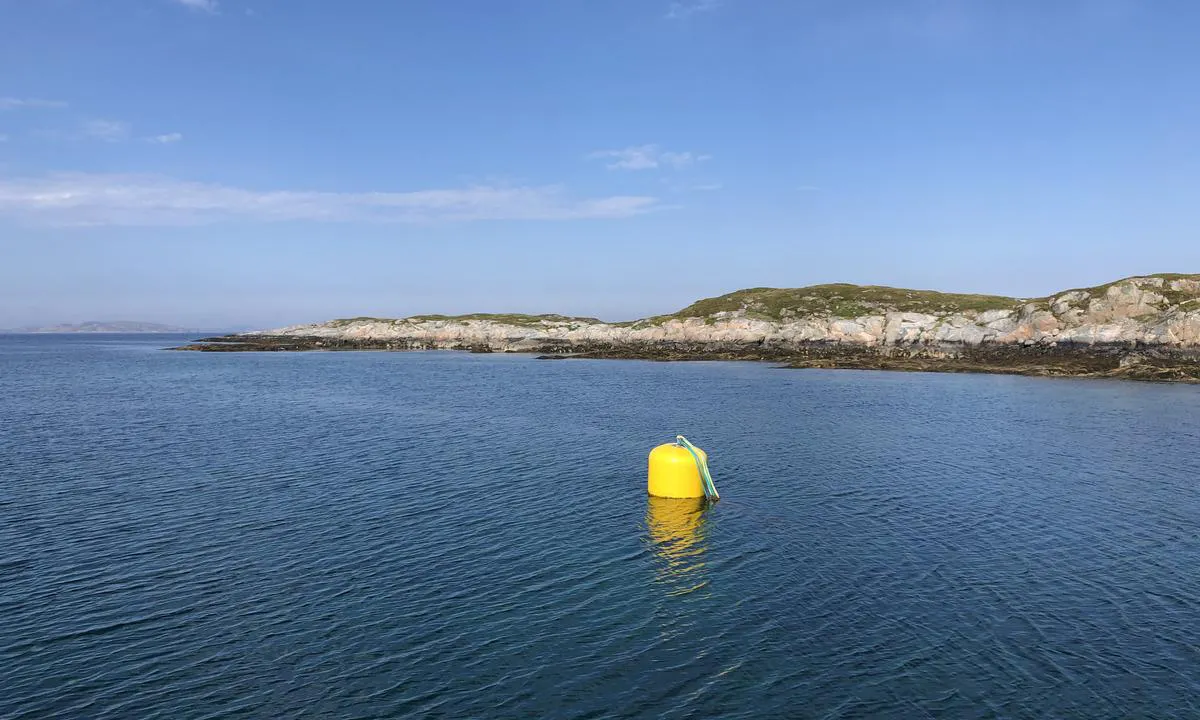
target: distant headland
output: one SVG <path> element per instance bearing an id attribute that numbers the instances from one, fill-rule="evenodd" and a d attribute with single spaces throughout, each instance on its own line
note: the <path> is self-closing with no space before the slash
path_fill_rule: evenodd
<path id="1" fill-rule="evenodd" d="M 182 333 L 195 332 L 194 328 L 185 328 L 156 323 L 132 321 L 87 321 L 81 323 L 26 327 L 1 332 L 25 334 L 48 333 L 161 333 Z"/>
<path id="2" fill-rule="evenodd" d="M 1159 274 L 1127 278 L 1095 287 L 1067 290 L 1047 297 L 1027 299 L 832 283 L 795 289 L 753 288 L 701 300 L 675 313 L 613 324 L 592 318 L 551 315 L 480 314 L 453 316 L 426 315 L 397 319 L 361 317 L 204 339 L 177 349 L 203 351 L 406 350 L 434 349 L 533 353 L 548 358 L 618 358 L 668 360 L 768 360 L 799 368 L 848 368 L 1126 378 L 1144 380 L 1200 382 L 1200 274 Z"/>

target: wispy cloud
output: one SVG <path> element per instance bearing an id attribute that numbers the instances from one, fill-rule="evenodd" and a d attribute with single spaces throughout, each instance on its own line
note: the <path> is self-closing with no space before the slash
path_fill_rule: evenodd
<path id="1" fill-rule="evenodd" d="M 6 110 L 25 109 L 55 109 L 67 107 L 67 103 L 60 101 L 32 98 L 0 97 L 0 111 Z"/>
<path id="2" fill-rule="evenodd" d="M 9 136 L 6 134 L 0 134 L 0 143 L 4 143 L 9 141 Z"/>
<path id="3" fill-rule="evenodd" d="M 701 13 L 713 12 L 721 6 L 721 0 L 681 0 L 671 3 L 665 16 L 669 20 L 675 20 L 684 19 L 696 14 Z"/>
<path id="4" fill-rule="evenodd" d="M 813 185 L 801 185 L 797 187 L 797 191 L 808 192 L 820 191 L 823 189 L 821 187 Z"/>
<path id="5" fill-rule="evenodd" d="M 69 225 L 122 225 L 126 226 L 187 225 L 234 220 L 256 222 L 297 221 L 411 223 L 504 220 L 550 221 L 623 218 L 642 214 L 661 208 L 657 198 L 645 196 L 616 196 L 574 199 L 557 186 L 533 187 L 478 186 L 405 192 L 365 192 L 263 191 L 154 176 L 75 173 L 62 173 L 45 176 L 0 178 L 0 215 L 36 224 Z"/>
<path id="6" fill-rule="evenodd" d="M 660 183 L 669 191 L 676 194 L 703 192 L 712 192 L 724 189 L 723 183 L 719 182 L 681 182 L 677 176 L 665 176 L 660 179 Z"/>
<path id="7" fill-rule="evenodd" d="M 172 0 L 178 4 L 184 6 L 190 9 L 215 14 L 220 9 L 217 0 Z"/>
<path id="8" fill-rule="evenodd" d="M 648 170 L 666 167 L 678 169 L 696 163 L 709 160 L 712 156 L 690 152 L 671 152 L 662 150 L 658 145 L 650 144 L 639 146 L 633 146 L 622 149 L 602 150 L 590 153 L 587 158 L 597 160 L 607 160 L 606 167 L 613 170 Z"/>
<path id="9" fill-rule="evenodd" d="M 74 136 L 111 143 L 120 143 L 135 139 L 131 125 L 123 121 L 100 119 L 92 119 L 81 124 L 79 135 Z M 177 143 L 183 140 L 183 134 L 176 132 L 135 138 L 138 140 L 147 143 L 164 145 Z"/>
<path id="10" fill-rule="evenodd" d="M 112 143 L 125 141 L 129 138 L 130 130 L 128 123 L 119 121 L 100 119 L 93 119 L 83 123 L 81 130 L 85 137 Z"/>

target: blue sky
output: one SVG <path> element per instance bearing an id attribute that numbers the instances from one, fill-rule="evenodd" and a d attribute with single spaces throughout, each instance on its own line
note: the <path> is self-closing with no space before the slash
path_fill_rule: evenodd
<path id="1" fill-rule="evenodd" d="M 436 0 L 335 2 L 316 0 L 0 0 L 0 327 L 88 319 L 140 319 L 196 326 L 268 326 L 342 316 L 485 311 L 557 312 L 623 319 L 676 309 L 698 298 L 745 287 L 850 282 L 1032 296 L 1138 273 L 1200 270 L 1200 4 L 1190 0 Z"/>

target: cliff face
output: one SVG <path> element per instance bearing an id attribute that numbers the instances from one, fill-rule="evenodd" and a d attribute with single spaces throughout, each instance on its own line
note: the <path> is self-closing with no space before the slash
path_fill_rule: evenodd
<path id="1" fill-rule="evenodd" d="M 590 319 L 553 316 L 466 316 L 462 318 L 417 317 L 395 320 L 363 318 L 289 327 L 261 334 L 277 337 L 320 338 L 353 341 L 391 342 L 429 348 L 484 349 L 495 351 L 539 351 L 548 346 L 638 345 L 668 343 L 695 345 L 759 345 L 781 349 L 798 348 L 817 342 L 870 347 L 902 347 L 938 345 L 1085 345 L 1110 344 L 1170 348 L 1200 348 L 1200 276 L 1152 276 L 1126 279 L 1100 288 L 1069 291 L 1052 297 L 1029 301 L 983 296 L 957 296 L 906 290 L 910 297 L 883 303 L 863 298 L 849 286 L 821 286 L 826 296 L 842 287 L 864 313 L 849 317 L 807 310 L 817 296 L 805 294 L 808 289 L 790 291 L 798 308 L 755 300 L 758 294 L 780 291 L 744 291 L 724 297 L 741 307 L 699 315 L 681 314 L 615 324 Z M 961 308 L 969 303 L 941 299 L 987 297 L 986 305 L 1010 305 L 985 309 Z M 928 310 L 913 311 L 924 304 Z"/>
<path id="2" fill-rule="evenodd" d="M 793 366 L 1000 372 L 1047 375 L 1082 375 L 1200 381 L 1200 275 L 1155 275 L 1130 278 L 1094 288 L 1066 291 L 1050 297 L 1027 300 L 995 296 L 961 295 L 870 286 L 826 285 L 795 289 L 755 288 L 697 302 L 675 314 L 622 323 L 607 323 L 589 318 L 514 315 L 422 316 L 400 319 L 358 318 L 217 338 L 184 348 L 197 350 L 448 349 L 484 352 L 526 352 L 571 356 L 665 359 L 766 359 L 790 362 Z"/>

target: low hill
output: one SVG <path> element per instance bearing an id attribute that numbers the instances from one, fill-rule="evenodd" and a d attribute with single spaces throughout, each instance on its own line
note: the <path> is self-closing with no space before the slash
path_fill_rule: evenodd
<path id="1" fill-rule="evenodd" d="M 982 294 L 962 294 L 868 285 L 826 284 L 795 288 L 751 288 L 700 300 L 677 312 L 663 317 L 707 317 L 722 313 L 740 313 L 747 317 L 774 320 L 807 315 L 825 315 L 848 318 L 892 312 L 903 312 L 933 314 L 976 313 L 997 310 L 1014 310 L 1028 303 L 1047 305 L 1055 297 L 1069 293 L 1084 293 L 1089 298 L 1101 298 L 1114 286 L 1133 281 L 1158 280 L 1165 301 L 1177 303 L 1200 295 L 1197 289 L 1173 289 L 1171 285 L 1183 281 L 1181 288 L 1200 282 L 1200 274 L 1161 273 L 1127 278 L 1097 286 L 1074 289 L 1043 298 L 1028 299 Z"/>
<path id="2" fill-rule="evenodd" d="M 82 323 L 20 328 L 14 331 L 20 333 L 169 333 L 183 333 L 190 332 L 189 328 L 184 328 L 156 323 L 133 321 L 88 321 Z"/>
<path id="3" fill-rule="evenodd" d="M 1033 299 L 833 283 L 800 288 L 750 288 L 696 302 L 675 313 L 619 323 L 556 315 L 477 314 L 454 316 L 426 315 L 400 319 L 354 318 L 209 339 L 184 348 L 211 351 L 264 350 L 449 349 L 482 352 L 530 352 L 556 356 L 665 359 L 734 359 L 783 361 L 799 367 L 844 367 L 1102 376 L 1162 380 L 1200 380 L 1200 275 L 1158 274 L 1130 278 Z"/>

